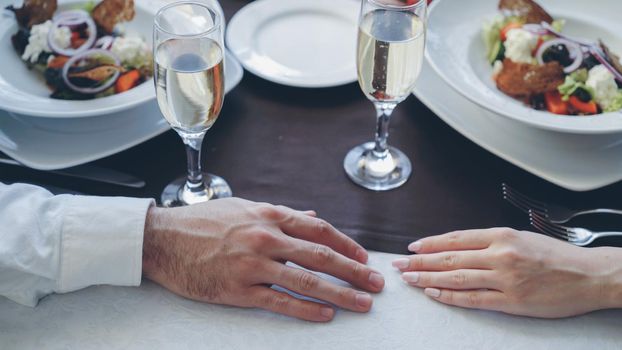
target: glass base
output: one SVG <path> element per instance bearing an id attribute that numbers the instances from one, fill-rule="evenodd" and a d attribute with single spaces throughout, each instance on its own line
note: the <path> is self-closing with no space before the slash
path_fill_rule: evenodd
<path id="1" fill-rule="evenodd" d="M 389 152 L 385 157 L 379 158 L 373 152 L 375 146 L 375 142 L 368 142 L 353 149 L 348 153 L 344 161 L 344 169 L 351 180 L 357 184 L 365 188 L 376 191 L 385 191 L 397 188 L 403 185 L 408 179 L 412 172 L 411 162 L 405 154 L 399 150 L 393 147 L 389 147 Z"/>
<path id="2" fill-rule="evenodd" d="M 232 193 L 231 189 L 227 183 L 223 178 L 210 174 L 204 172 L 203 177 L 205 184 L 205 188 L 200 190 L 192 190 L 186 186 L 186 177 L 179 178 L 166 186 L 161 196 L 161 202 L 163 207 L 177 207 L 191 205 L 205 202 L 216 199 L 232 197 Z"/>

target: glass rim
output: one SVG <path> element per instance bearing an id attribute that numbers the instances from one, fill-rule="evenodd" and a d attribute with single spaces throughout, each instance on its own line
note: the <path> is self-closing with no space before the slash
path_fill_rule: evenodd
<path id="1" fill-rule="evenodd" d="M 221 17 L 219 13 L 206 4 L 198 1 L 189 0 L 191 1 L 177 1 L 169 4 L 159 9 L 156 14 L 154 20 L 154 26 L 160 31 L 167 34 L 178 37 L 189 38 L 199 37 L 207 35 L 221 28 Z M 214 14 L 214 24 L 211 28 L 197 33 L 191 34 L 181 34 L 175 33 L 165 29 L 160 25 L 159 20 L 164 12 L 174 7 L 180 6 L 183 5 L 195 5 L 203 8 Z"/>
<path id="2" fill-rule="evenodd" d="M 377 0 L 366 0 L 382 8 L 388 9 L 399 10 L 406 10 L 419 7 L 423 5 L 427 4 L 427 0 L 419 0 L 412 4 L 408 5 L 407 4 L 403 5 L 399 5 L 385 4 L 381 3 Z"/>

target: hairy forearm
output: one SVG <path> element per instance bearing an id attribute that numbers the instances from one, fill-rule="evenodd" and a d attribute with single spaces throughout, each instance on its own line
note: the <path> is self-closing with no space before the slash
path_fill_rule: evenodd
<path id="1" fill-rule="evenodd" d="M 143 242 L 143 256 L 142 260 L 143 268 L 143 275 L 150 279 L 156 279 L 159 262 L 162 258 L 163 252 L 161 246 L 161 242 L 163 233 L 166 232 L 166 222 L 164 218 L 165 213 L 165 209 L 159 208 L 155 206 L 150 208 L 147 214 Z"/>

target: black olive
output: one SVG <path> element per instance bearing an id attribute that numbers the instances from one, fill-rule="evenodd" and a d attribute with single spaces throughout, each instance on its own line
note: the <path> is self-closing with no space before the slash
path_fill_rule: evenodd
<path id="1" fill-rule="evenodd" d="M 593 55 L 589 54 L 585 57 L 581 66 L 589 70 L 594 67 L 598 65 L 600 65 L 600 63 Z"/>
<path id="2" fill-rule="evenodd" d="M 537 95 L 533 95 L 530 99 L 530 103 L 531 107 L 537 110 L 546 110 L 546 105 L 545 98 L 543 94 L 539 94 Z"/>
<path id="3" fill-rule="evenodd" d="M 577 88 L 573 94 L 573 96 L 575 96 L 580 100 L 583 102 L 589 102 L 592 100 L 592 96 L 591 95 L 588 91 L 583 88 Z"/>
<path id="4" fill-rule="evenodd" d="M 542 57 L 545 63 L 553 61 L 559 62 L 562 66 L 566 67 L 572 64 L 574 61 L 570 56 L 568 48 L 563 44 L 556 44 L 546 49 Z"/>

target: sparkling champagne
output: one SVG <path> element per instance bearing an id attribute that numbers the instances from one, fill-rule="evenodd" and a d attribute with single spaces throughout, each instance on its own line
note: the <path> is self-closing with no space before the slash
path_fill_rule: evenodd
<path id="1" fill-rule="evenodd" d="M 379 9 L 367 13 L 359 25 L 357 66 L 359 83 L 363 91 L 370 100 L 383 102 L 398 103 L 407 98 L 414 88 L 422 67 L 423 55 L 425 47 L 425 23 L 413 13 Z"/>
<path id="2" fill-rule="evenodd" d="M 155 76 L 157 101 L 164 116 L 173 128 L 192 133 L 199 133 L 208 130 L 215 122 L 218 117 L 223 104 L 224 92 L 224 76 L 223 51 L 219 44 L 211 39 L 203 38 L 195 39 L 172 39 L 162 42 L 157 48 L 155 56 L 156 70 Z"/>

